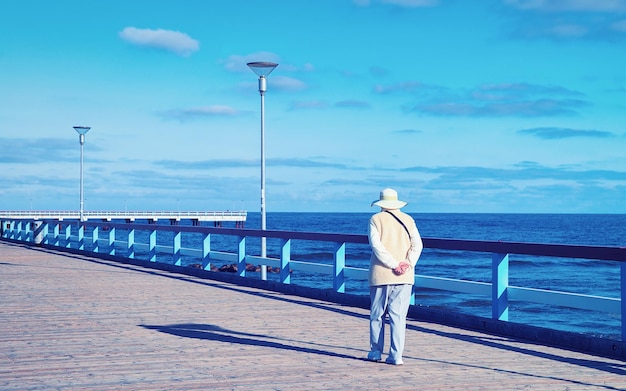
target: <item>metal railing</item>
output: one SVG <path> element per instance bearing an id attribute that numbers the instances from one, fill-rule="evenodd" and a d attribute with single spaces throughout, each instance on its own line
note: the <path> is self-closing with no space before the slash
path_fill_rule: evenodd
<path id="1" fill-rule="evenodd" d="M 246 263 L 265 265 L 279 269 L 279 282 L 290 285 L 292 272 L 316 273 L 332 277 L 332 284 L 334 292 L 345 293 L 347 279 L 368 280 L 368 269 L 346 266 L 346 244 L 369 244 L 366 235 L 218 228 L 196 226 L 85 222 L 62 227 L 58 221 L 42 221 L 12 220 L 2 222 L 2 238 L 70 248 L 91 252 L 135 258 L 137 251 L 141 251 L 147 261 L 157 262 L 157 254 L 168 253 L 174 266 L 182 266 L 182 256 L 195 256 L 201 269 L 210 270 L 212 261 L 230 262 L 237 265 L 237 275 L 246 277 Z M 449 239 L 423 238 L 424 248 L 459 251 L 472 251 L 491 254 L 491 282 L 472 281 L 419 275 L 415 276 L 415 287 L 481 295 L 491 300 L 492 319 L 508 321 L 510 301 L 519 301 L 597 311 L 621 316 L 621 340 L 626 342 L 626 247 L 609 247 L 463 240 Z M 509 285 L 509 254 L 585 259 L 617 262 L 620 266 L 620 297 L 606 297 Z M 291 259 L 291 240 L 301 240 L 332 243 L 334 248 L 332 263 L 305 262 Z M 280 258 L 255 256 L 247 252 L 246 238 L 277 238 L 280 242 Z M 236 238 L 234 249 L 228 252 L 211 250 L 211 235 L 222 235 Z M 184 248 L 182 244 L 182 233 L 201 234 L 198 248 Z M 166 231 L 172 234 L 171 245 L 156 245 L 156 231 Z M 147 239 L 146 243 L 135 242 L 135 231 L 143 232 Z M 85 235 L 85 228 L 91 229 L 91 237 Z M 118 239 L 116 233 L 123 233 L 124 240 Z"/>

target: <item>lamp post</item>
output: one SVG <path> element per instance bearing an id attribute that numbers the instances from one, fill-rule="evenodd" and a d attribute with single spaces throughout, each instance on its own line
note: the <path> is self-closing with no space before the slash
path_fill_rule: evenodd
<path id="1" fill-rule="evenodd" d="M 259 91 L 261 98 L 261 231 L 266 229 L 265 185 L 265 145 L 264 122 L 264 96 L 267 89 L 267 77 L 278 65 L 277 63 L 269 62 L 251 62 L 247 64 L 249 68 L 259 76 Z M 261 256 L 262 258 L 266 257 L 266 237 L 261 237 Z M 265 281 L 267 277 L 265 265 L 261 265 L 261 279 Z"/>
<path id="2" fill-rule="evenodd" d="M 84 222 L 84 210 L 83 205 L 84 207 L 83 183 L 83 148 L 85 140 L 85 134 L 92 128 L 85 126 L 74 126 L 74 128 L 79 135 L 80 151 L 80 203 L 79 216 L 80 222 Z"/>

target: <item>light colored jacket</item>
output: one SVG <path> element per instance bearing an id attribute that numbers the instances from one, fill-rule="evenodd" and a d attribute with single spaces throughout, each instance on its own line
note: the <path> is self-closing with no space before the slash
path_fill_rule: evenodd
<path id="1" fill-rule="evenodd" d="M 396 209 L 387 211 L 383 210 L 370 218 L 368 234 L 370 246 L 372 247 L 372 254 L 370 259 L 369 280 L 369 286 L 404 284 L 414 284 L 414 268 L 421 254 L 423 247 L 422 240 L 413 218 L 400 210 Z M 393 271 L 401 262 L 412 264 L 410 270 L 401 275 L 396 275 Z M 404 227 L 389 213 L 392 213 L 402 221 L 410 233 L 410 238 Z"/>

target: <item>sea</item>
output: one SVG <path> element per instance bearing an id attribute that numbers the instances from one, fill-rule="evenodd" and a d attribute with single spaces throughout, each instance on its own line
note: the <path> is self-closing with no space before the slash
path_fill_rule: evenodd
<path id="1" fill-rule="evenodd" d="M 411 213 L 423 238 L 438 238 L 556 244 L 611 246 L 626 247 L 626 214 L 527 214 L 453 213 Z M 509 285 L 561 291 L 615 298 L 620 298 L 620 262 L 531 256 L 510 254 Z M 619 315 L 528 303 L 510 302 L 508 321 L 620 340 L 621 320 Z M 465 251 L 447 251 L 425 248 L 416 267 L 416 273 L 421 275 L 486 282 L 491 280 L 491 254 Z M 268 212 L 266 216 L 266 229 L 273 230 L 318 232 L 366 235 L 371 213 L 312 213 Z M 491 318 L 491 304 L 489 298 L 467 294 L 416 288 L 416 305 Z M 291 259 L 321 263 L 333 263 L 333 244 L 329 243 L 292 240 Z M 346 266 L 368 268 L 371 250 L 367 245 L 347 244 L 346 249 Z M 292 273 L 291 283 L 325 289 L 333 288 L 330 277 L 303 273 Z M 220 239 L 212 237 L 211 250 L 234 252 L 235 237 Z M 366 281 L 353 281 L 347 280 L 346 293 L 369 295 L 369 290 Z M 280 258 L 279 240 L 267 238 L 267 256 Z M 260 213 L 249 212 L 245 228 L 260 229 Z M 246 243 L 248 254 L 260 254 L 260 239 L 250 237 Z M 277 273 L 267 273 L 268 280 L 278 280 Z M 191 248 L 199 243 L 187 243 Z M 183 237 L 183 247 L 187 246 Z"/>

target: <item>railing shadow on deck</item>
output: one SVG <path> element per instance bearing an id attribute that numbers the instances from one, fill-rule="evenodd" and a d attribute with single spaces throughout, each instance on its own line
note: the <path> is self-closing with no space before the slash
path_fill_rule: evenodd
<path id="1" fill-rule="evenodd" d="M 626 323 L 624 319 L 626 287 L 626 247 L 611 247 L 522 243 L 423 238 L 425 248 L 458 251 L 472 251 L 491 254 L 491 282 L 482 282 L 416 275 L 416 287 L 481 295 L 491 300 L 492 318 L 487 318 L 413 305 L 409 312 L 412 317 L 498 334 L 523 338 L 541 343 L 567 347 L 611 357 L 626 358 Z M 217 228 L 193 226 L 98 222 L 66 223 L 62 232 L 62 221 L 45 221 L 13 220 L 2 222 L 3 238 L 13 241 L 31 243 L 46 247 L 138 264 L 143 266 L 278 291 L 367 308 L 369 300 L 366 296 L 345 293 L 347 279 L 367 280 L 367 270 L 346 266 L 346 244 L 368 244 L 367 235 Z M 542 257 L 564 257 L 617 262 L 620 266 L 620 298 L 613 298 L 523 287 L 509 285 L 509 254 L 521 254 Z M 521 324 L 508 321 L 509 301 L 525 301 L 556 306 L 562 306 L 622 315 L 621 340 L 594 337 Z M 291 259 L 291 240 L 300 240 L 334 243 L 333 258 L 330 263 L 305 262 Z M 246 238 L 272 238 L 280 240 L 280 258 L 261 257 L 248 253 Z M 314 273 L 328 276 L 332 281 L 332 290 L 291 285 L 291 274 L 300 272 Z M 279 281 L 264 281 L 246 276 L 246 267 L 250 263 L 279 269 Z M 234 251 L 211 251 L 211 241 L 214 236 L 234 237 Z M 237 265 L 237 274 L 210 272 L 212 261 L 232 262 Z M 201 235 L 197 248 L 183 248 L 182 233 Z M 170 232 L 171 245 L 157 245 L 156 232 Z M 198 260 L 197 268 L 184 267 L 182 261 L 184 255 Z M 136 232 L 142 232 L 145 243 L 135 241 Z M 168 254 L 169 264 L 156 259 L 162 254 Z"/>

